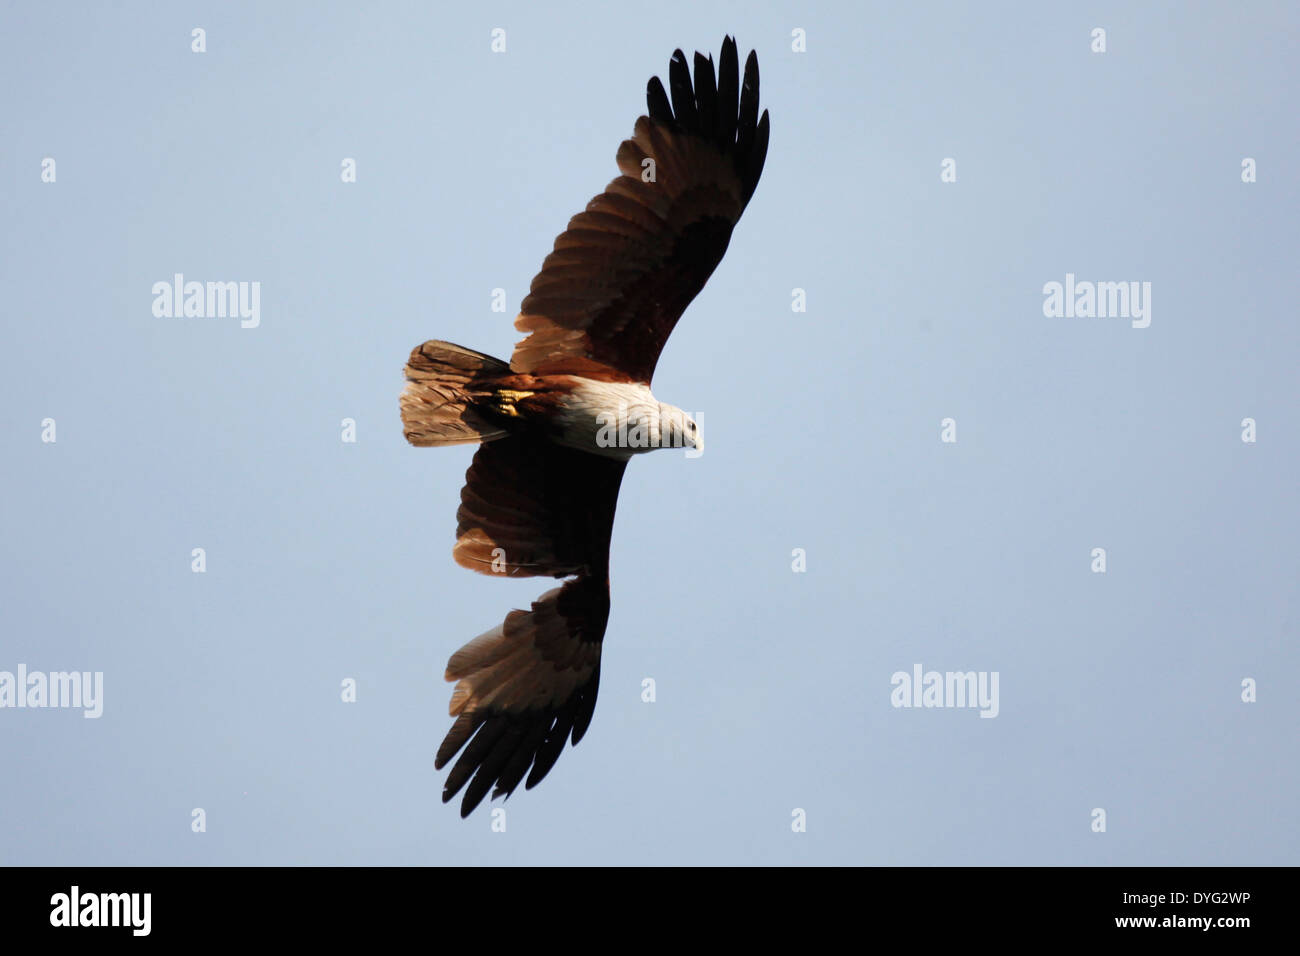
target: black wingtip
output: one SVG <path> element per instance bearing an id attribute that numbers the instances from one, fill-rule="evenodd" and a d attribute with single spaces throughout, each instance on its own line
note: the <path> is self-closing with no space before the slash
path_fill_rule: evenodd
<path id="1" fill-rule="evenodd" d="M 759 69 L 756 51 L 750 51 L 745 61 L 742 82 L 736 40 L 732 35 L 725 35 L 716 67 L 711 54 L 706 57 L 697 51 L 694 55 L 694 78 L 685 53 L 678 47 L 670 59 L 667 90 L 658 77 L 652 77 L 647 85 L 647 104 L 650 117 L 678 129 L 696 133 L 714 141 L 726 151 L 733 152 L 740 169 L 750 168 L 749 155 L 754 146 L 759 117 Z"/>
<path id="2" fill-rule="evenodd" d="M 704 136 L 717 142 L 719 125 L 718 116 L 717 89 L 714 71 L 714 66 L 711 55 L 707 58 L 697 51 L 694 55 L 694 74 L 695 102 L 699 131 Z M 719 142 L 720 147 L 725 144 Z"/>
<path id="3" fill-rule="evenodd" d="M 652 76 L 647 85 L 647 107 L 649 116 L 655 120 L 670 125 L 673 121 L 672 109 L 666 92 L 658 76 Z"/>
<path id="4" fill-rule="evenodd" d="M 768 111 L 765 109 L 757 126 L 752 149 L 747 157 L 747 165 L 743 174 L 743 179 L 745 190 L 745 202 L 747 203 L 755 190 L 765 164 L 770 132 Z"/>
<path id="5" fill-rule="evenodd" d="M 687 60 L 681 48 L 674 51 L 669 67 L 669 87 L 674 115 L 679 126 L 692 131 L 698 128 L 698 122 L 693 85 Z"/>
<path id="6" fill-rule="evenodd" d="M 650 118 L 672 128 L 699 135 L 713 143 L 730 156 L 741 179 L 745 204 L 752 197 L 764 167 L 770 134 L 768 110 L 759 115 L 759 95 L 760 79 L 757 52 L 751 50 L 744 63 L 743 79 L 739 68 L 737 43 L 733 35 L 725 35 L 716 67 L 711 55 L 694 54 L 694 78 L 684 52 L 680 48 L 674 51 L 669 63 L 669 80 L 667 90 L 658 77 L 652 77 L 647 84 L 647 107 Z"/>

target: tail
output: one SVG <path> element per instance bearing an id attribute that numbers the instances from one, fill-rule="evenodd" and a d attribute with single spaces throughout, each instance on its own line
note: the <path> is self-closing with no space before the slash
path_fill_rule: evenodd
<path id="1" fill-rule="evenodd" d="M 399 400 L 405 436 L 415 446 L 438 446 L 491 441 L 509 434 L 505 428 L 476 411 L 476 405 L 494 395 L 493 379 L 509 373 L 509 364 L 489 356 L 448 342 L 430 340 L 414 349 L 405 368 L 407 385 Z"/>

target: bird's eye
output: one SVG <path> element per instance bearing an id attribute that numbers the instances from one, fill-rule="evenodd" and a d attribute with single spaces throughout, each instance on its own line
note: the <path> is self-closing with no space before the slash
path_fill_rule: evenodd
<path id="1" fill-rule="evenodd" d="M 689 422 L 688 425 L 688 429 L 691 431 L 695 431 L 696 427 L 695 423 L 693 422 Z"/>

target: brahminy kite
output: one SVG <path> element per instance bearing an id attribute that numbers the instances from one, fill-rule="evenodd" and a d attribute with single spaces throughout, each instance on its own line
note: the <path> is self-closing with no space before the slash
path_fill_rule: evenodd
<path id="1" fill-rule="evenodd" d="M 467 785 L 460 814 L 467 816 L 487 794 L 509 796 L 523 779 L 530 790 L 550 771 L 569 738 L 576 746 L 590 725 L 597 695 L 601 650 L 610 607 L 608 564 L 611 533 L 621 478 L 632 455 L 660 447 L 703 448 L 698 425 L 679 408 L 658 402 L 649 389 L 660 352 L 679 318 L 716 268 L 761 175 L 769 141 L 768 113 L 758 116 L 759 74 L 756 54 L 749 53 L 741 81 L 735 39 L 726 37 L 716 73 L 712 57 L 694 56 L 694 83 L 681 49 L 670 60 L 668 93 L 657 76 L 647 83 L 647 109 L 615 156 L 621 174 L 569 221 L 525 296 L 514 326 L 525 334 L 508 363 L 451 343 L 430 340 L 411 351 L 400 405 L 406 439 L 417 447 L 479 443 L 461 493 L 454 561 L 478 573 L 565 578 L 563 583 L 452 654 L 444 677 L 456 682 L 449 709 L 455 720 L 435 756 L 438 770 L 464 749 L 444 784 L 444 803 Z"/>

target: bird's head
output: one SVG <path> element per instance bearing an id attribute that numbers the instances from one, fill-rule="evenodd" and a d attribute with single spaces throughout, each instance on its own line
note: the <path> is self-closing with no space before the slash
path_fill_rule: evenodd
<path id="1" fill-rule="evenodd" d="M 658 447 L 669 448 L 685 448 L 694 449 L 697 455 L 703 451 L 703 442 L 701 430 L 695 420 L 683 410 L 669 404 L 659 403 L 660 418 L 659 441 Z"/>

